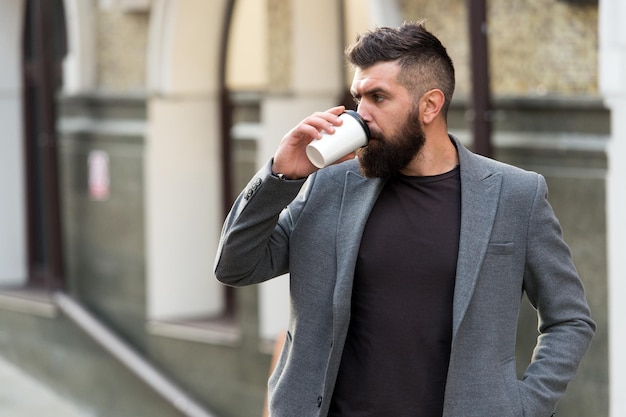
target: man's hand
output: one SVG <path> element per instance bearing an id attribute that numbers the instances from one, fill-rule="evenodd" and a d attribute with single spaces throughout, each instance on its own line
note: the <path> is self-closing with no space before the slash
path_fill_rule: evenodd
<path id="1" fill-rule="evenodd" d="M 306 146 L 315 139 L 321 138 L 323 132 L 330 134 L 334 133 L 336 126 L 340 126 L 343 122 L 338 116 L 345 111 L 345 106 L 338 106 L 329 109 L 324 112 L 317 112 L 306 118 L 286 134 L 283 138 L 274 156 L 272 171 L 275 173 L 280 173 L 291 179 L 295 179 L 304 178 L 316 171 L 318 168 L 311 163 L 306 154 Z M 345 157 L 341 161 L 354 157 L 354 153 Z"/>

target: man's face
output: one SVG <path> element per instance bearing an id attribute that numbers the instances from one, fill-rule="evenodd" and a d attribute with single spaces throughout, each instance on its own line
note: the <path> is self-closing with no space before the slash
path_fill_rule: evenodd
<path id="1" fill-rule="evenodd" d="M 396 81 L 400 68 L 395 62 L 384 62 L 365 69 L 357 69 L 355 73 L 351 91 L 358 104 L 358 112 L 368 124 L 371 132 L 371 138 L 369 144 L 357 152 L 364 176 L 371 177 L 384 177 L 395 174 L 411 162 L 423 146 L 425 139 L 420 125 L 419 110 L 416 101 L 404 87 Z"/>
<path id="2" fill-rule="evenodd" d="M 357 154 L 359 159 L 361 170 L 365 176 L 370 178 L 379 177 L 386 177 L 397 173 L 411 162 L 421 149 L 425 141 L 425 138 L 419 122 L 419 110 L 417 106 L 413 106 L 412 110 L 408 114 L 404 122 L 398 127 L 397 131 L 386 134 L 380 133 L 375 140 L 371 140 L 367 146 L 358 150 Z"/>

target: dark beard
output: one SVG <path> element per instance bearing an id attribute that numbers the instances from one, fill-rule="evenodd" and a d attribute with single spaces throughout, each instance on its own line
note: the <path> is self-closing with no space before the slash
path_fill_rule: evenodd
<path id="1" fill-rule="evenodd" d="M 359 160 L 362 173 L 369 178 L 382 178 L 397 174 L 403 168 L 407 166 L 418 153 L 425 143 L 425 139 L 423 131 L 419 122 L 419 110 L 414 110 L 409 113 L 404 124 L 399 132 L 393 136 L 387 137 L 372 132 L 372 138 L 367 146 L 360 149 L 357 153 Z"/>

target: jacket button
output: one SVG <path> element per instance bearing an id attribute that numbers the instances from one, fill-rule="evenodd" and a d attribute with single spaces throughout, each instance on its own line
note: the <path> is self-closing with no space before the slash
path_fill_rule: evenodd
<path id="1" fill-rule="evenodd" d="M 320 408 L 322 404 L 323 397 L 322 396 L 318 396 L 317 401 L 317 407 Z"/>

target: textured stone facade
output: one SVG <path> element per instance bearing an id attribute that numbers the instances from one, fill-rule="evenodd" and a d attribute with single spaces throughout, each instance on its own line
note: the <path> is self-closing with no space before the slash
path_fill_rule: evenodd
<path id="1" fill-rule="evenodd" d="M 269 58 L 268 62 L 269 68 L 269 90 L 273 92 L 279 92 L 289 90 L 291 83 L 291 62 L 292 58 L 291 49 L 292 45 L 291 40 L 292 33 L 291 29 L 292 21 L 291 17 L 292 13 L 291 0 L 267 0 L 268 9 L 269 39 Z"/>
<path id="2" fill-rule="evenodd" d="M 97 87 L 105 91 L 139 91 L 145 89 L 146 79 L 146 61 L 149 19 L 149 13 L 129 13 L 116 8 L 99 12 L 96 19 L 97 23 Z"/>
<path id="3" fill-rule="evenodd" d="M 550 94 L 573 95 L 596 95 L 598 91 L 597 81 L 598 41 L 598 19 L 597 6 L 575 4 L 557 0 L 528 0 L 520 2 L 499 0 L 491 2 L 489 9 L 490 29 L 489 35 L 493 86 L 495 94 L 506 95 L 537 95 Z"/>
<path id="4" fill-rule="evenodd" d="M 585 5 L 557 0 L 527 0 L 521 1 L 493 0 L 488 2 L 488 38 L 490 53 L 491 83 L 493 94 L 497 96 L 597 95 L 598 19 L 597 5 Z M 407 20 L 426 19 L 428 28 L 442 39 L 457 67 L 457 94 L 465 95 L 469 94 L 469 51 L 466 0 L 441 0 L 434 2 L 427 0 L 400 0 Z"/>
<path id="5" fill-rule="evenodd" d="M 445 46 L 455 65 L 456 77 L 456 96 L 466 96 L 470 93 L 469 86 L 470 75 L 469 70 L 469 47 L 466 2 L 462 0 L 439 0 L 435 2 L 427 0 L 399 0 L 407 21 L 425 21 L 427 29 L 435 34 Z"/>
<path id="6" fill-rule="evenodd" d="M 488 3 L 489 42 L 492 92 L 496 96 L 597 95 L 598 51 L 598 5 L 580 4 L 558 0 L 527 0 L 523 1 L 493 0 Z M 97 22 L 97 73 L 98 87 L 105 90 L 136 90 L 145 88 L 145 71 L 149 13 L 129 13 L 116 9 L 98 11 Z M 470 92 L 469 48 L 466 0 L 399 0 L 406 20 L 426 20 L 427 27 L 439 37 L 446 46 L 455 63 L 457 74 L 457 96 L 467 96 Z M 267 0 L 268 14 L 269 90 L 274 92 L 289 91 L 291 80 L 291 50 L 292 0 Z"/>

